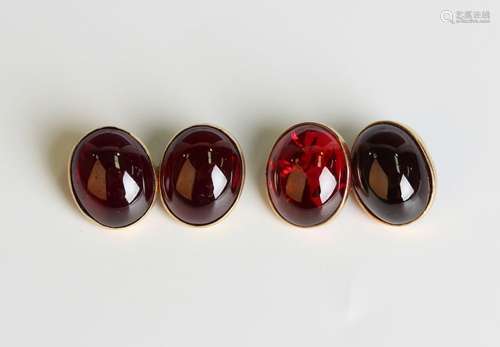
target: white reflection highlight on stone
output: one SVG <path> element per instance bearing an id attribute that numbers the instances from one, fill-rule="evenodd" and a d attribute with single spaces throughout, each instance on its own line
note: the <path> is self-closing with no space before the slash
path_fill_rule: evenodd
<path id="1" fill-rule="evenodd" d="M 123 176 L 123 182 L 125 193 L 125 198 L 129 204 L 130 203 L 136 198 L 140 191 L 140 187 L 139 186 L 131 176 L 126 172 L 125 172 Z"/>
<path id="2" fill-rule="evenodd" d="M 411 198 L 411 197 L 414 193 L 415 192 L 413 188 L 408 180 L 405 175 L 402 175 L 400 183 L 401 197 L 403 201 L 406 201 Z"/>
<path id="3" fill-rule="evenodd" d="M 215 199 L 217 199 L 226 187 L 228 181 L 224 174 L 216 164 L 213 168 L 211 175 L 212 180 L 213 184 L 213 194 Z"/>
<path id="4" fill-rule="evenodd" d="M 326 202 L 331 196 L 335 190 L 335 189 L 337 185 L 337 181 L 335 177 L 327 167 L 324 167 L 319 177 L 320 191 L 320 198 L 322 203 Z"/>

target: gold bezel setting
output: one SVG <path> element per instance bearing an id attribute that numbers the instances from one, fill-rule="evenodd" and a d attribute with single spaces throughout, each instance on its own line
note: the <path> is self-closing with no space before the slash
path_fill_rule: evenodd
<path id="1" fill-rule="evenodd" d="M 100 227 L 108 230 L 123 231 L 137 225 L 141 221 L 149 214 L 152 208 L 155 203 L 158 192 L 158 178 L 157 171 L 153 163 L 149 150 L 139 138 L 130 132 L 115 126 L 105 126 L 96 128 L 86 133 L 73 147 L 69 155 L 67 170 L 68 184 L 72 199 L 81 214 L 92 223 Z M 71 166 L 75 150 L 81 142 L 91 134 L 102 129 L 113 129 L 121 131 L 125 133 L 138 142 L 142 146 L 146 153 L 153 168 L 154 180 L 154 189 L 152 201 L 148 208 L 140 218 L 130 224 L 120 227 L 113 227 L 100 223 L 83 210 L 76 198 L 72 183 Z"/>
<path id="2" fill-rule="evenodd" d="M 295 124 L 289 127 L 285 130 L 277 137 L 268 154 L 266 162 L 265 175 L 266 195 L 267 201 L 273 212 L 284 222 L 288 225 L 304 229 L 311 229 L 319 227 L 333 220 L 339 213 L 345 205 L 350 194 L 352 183 L 351 161 L 349 147 L 343 138 L 336 130 L 329 126 L 319 122 L 313 122 L 309 121 Z M 337 209 L 326 219 L 320 223 L 308 226 L 300 225 L 290 222 L 278 212 L 271 199 L 267 178 L 269 167 L 269 160 L 276 146 L 280 139 L 293 129 L 305 125 L 312 125 L 321 127 L 333 133 L 340 143 L 346 164 L 347 168 L 347 179 L 345 192 L 342 198 L 342 200 Z"/>
<path id="3" fill-rule="evenodd" d="M 199 124 L 195 124 L 182 129 L 175 134 L 166 145 L 159 167 L 158 174 L 158 187 L 161 203 L 164 209 L 175 221 L 191 228 L 204 229 L 213 227 L 217 225 L 227 218 L 230 213 L 234 210 L 240 199 L 245 185 L 246 175 L 246 164 L 244 154 L 238 141 L 224 128 L 208 123 L 203 123 Z M 162 184 L 161 179 L 161 170 L 166 153 L 174 141 L 184 132 L 195 127 L 203 127 L 203 126 L 212 128 L 222 132 L 233 142 L 239 153 L 242 163 L 242 172 L 241 185 L 237 196 L 234 202 L 228 210 L 220 217 L 216 220 L 210 223 L 197 225 L 197 224 L 188 223 L 177 216 L 169 209 L 164 199 L 161 187 Z"/>
<path id="4" fill-rule="evenodd" d="M 365 212 L 376 221 L 385 225 L 396 228 L 403 227 L 414 223 L 419 220 L 425 215 L 427 214 L 435 200 L 437 185 L 437 176 L 434 164 L 430 155 L 421 137 L 411 128 L 404 124 L 389 120 L 380 120 L 371 123 L 362 129 L 355 138 L 353 145 L 358 141 L 359 137 L 364 131 L 373 126 L 381 124 L 388 124 L 399 128 L 406 132 L 415 142 L 424 157 L 429 170 L 430 184 L 431 192 L 428 203 L 420 215 L 414 219 L 406 223 L 400 224 L 396 224 L 390 223 L 378 217 L 362 202 L 356 189 L 354 186 L 352 190 L 356 201 L 363 211 Z M 351 170 L 355 170 L 354 166 Z"/>

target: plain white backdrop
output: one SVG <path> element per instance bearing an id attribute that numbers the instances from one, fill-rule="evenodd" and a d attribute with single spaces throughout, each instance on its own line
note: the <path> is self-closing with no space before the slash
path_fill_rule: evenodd
<path id="1" fill-rule="evenodd" d="M 0 12 L 0 195 L 0 346 L 32 346 L 454 346 L 500 346 L 500 320 L 499 147 L 500 9 L 497 1 L 293 1 L 289 0 L 129 1 L 18 0 L 2 2 Z M 400 229 L 387 228 L 366 216 L 351 198 L 335 220 L 312 230 L 296 229 L 277 218 L 266 204 L 263 180 L 265 159 L 276 137 L 288 126 L 301 121 L 320 121 L 338 130 L 350 145 L 363 126 L 380 118 L 401 121 L 416 130 L 426 143 L 436 165 L 438 180 L 437 200 L 428 215 L 416 224 Z M 224 222 L 212 228 L 198 230 L 181 225 L 168 216 L 158 201 L 145 220 L 125 232 L 109 232 L 89 223 L 74 206 L 67 187 L 66 166 L 71 147 L 89 130 L 109 124 L 129 130 L 145 142 L 157 164 L 170 137 L 188 125 L 207 122 L 222 126 L 240 141 L 247 161 L 247 180 L 240 202 Z M 451 24 L 440 21 L 441 11 L 446 10 L 489 10 L 491 24 Z"/>

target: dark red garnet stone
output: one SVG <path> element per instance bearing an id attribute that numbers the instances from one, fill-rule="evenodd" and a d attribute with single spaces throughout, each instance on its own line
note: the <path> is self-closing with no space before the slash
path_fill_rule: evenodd
<path id="1" fill-rule="evenodd" d="M 426 153 L 415 137 L 407 129 L 396 123 L 385 121 L 373 124 L 362 131 L 355 142 L 352 151 L 353 158 L 352 162 L 354 190 L 360 201 L 369 212 L 377 218 L 386 223 L 396 225 L 408 224 L 421 216 L 430 202 L 434 185 L 431 164 Z"/>
<path id="2" fill-rule="evenodd" d="M 235 203 L 242 188 L 244 171 L 244 165 L 243 158 L 236 143 L 225 133 L 220 129 L 206 125 L 197 125 L 184 130 L 172 140 L 165 152 L 160 172 L 160 187 L 164 203 L 170 212 L 177 218 L 185 223 L 198 226 L 211 224 L 224 216 Z"/>
<path id="3" fill-rule="evenodd" d="M 142 144 L 126 131 L 111 127 L 106 127 L 95 130 L 84 137 L 75 148 L 70 163 L 70 176 L 72 192 L 81 210 L 98 223 L 107 227 L 116 228 L 124 227 L 134 223 L 144 215 L 152 204 L 155 196 L 156 184 L 155 172 L 149 156 Z"/>
<path id="4" fill-rule="evenodd" d="M 339 136 L 329 128 L 315 123 L 302 123 L 294 126 L 286 131 L 277 141 L 272 150 L 268 161 L 266 177 L 269 197 L 273 206 L 279 215 L 289 222 L 298 226 L 307 227 L 320 224 L 332 217 L 346 199 L 350 182 L 350 176 L 348 152 Z"/>

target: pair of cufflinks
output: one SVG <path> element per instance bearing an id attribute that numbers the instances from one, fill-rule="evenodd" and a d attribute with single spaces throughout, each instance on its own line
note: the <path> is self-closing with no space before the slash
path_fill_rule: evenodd
<path id="1" fill-rule="evenodd" d="M 435 172 L 429 155 L 419 137 L 405 126 L 391 121 L 379 121 L 362 130 L 355 141 L 351 151 L 338 133 L 325 125 L 309 122 L 295 125 L 286 130 L 276 141 L 267 160 L 266 177 L 267 189 L 271 206 L 280 217 L 294 226 L 309 227 L 323 224 L 340 211 L 353 187 L 357 199 L 363 209 L 380 221 L 393 225 L 406 225 L 420 218 L 430 206 L 435 194 Z M 194 226 L 207 226 L 219 221 L 233 208 L 242 191 L 245 174 L 245 164 L 242 151 L 236 140 L 220 128 L 208 125 L 196 125 L 183 130 L 167 144 L 158 175 L 145 146 L 129 132 L 113 127 L 98 128 L 81 139 L 72 152 L 69 165 L 69 182 L 74 199 L 81 212 L 95 222 L 108 228 L 123 228 L 138 222 L 151 208 L 159 189 L 164 207 L 176 219 Z"/>

